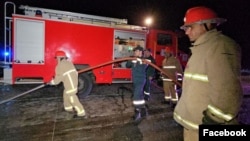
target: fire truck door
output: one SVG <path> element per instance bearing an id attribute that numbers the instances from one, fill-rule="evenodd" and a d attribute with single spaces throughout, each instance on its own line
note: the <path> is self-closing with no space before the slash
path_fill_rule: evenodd
<path id="1" fill-rule="evenodd" d="M 45 24 L 43 21 L 33 20 L 24 19 L 16 18 L 14 21 L 14 62 L 17 63 L 30 63 L 34 64 L 39 63 L 43 63 L 44 61 L 44 44 L 45 32 L 44 27 L 45 29 Z"/>

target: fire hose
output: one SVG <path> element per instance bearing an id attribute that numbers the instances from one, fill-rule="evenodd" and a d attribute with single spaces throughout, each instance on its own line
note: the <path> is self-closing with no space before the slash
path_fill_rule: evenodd
<path id="1" fill-rule="evenodd" d="M 123 58 L 118 58 L 120 59 L 113 60 L 109 62 L 104 63 L 96 66 L 83 69 L 78 71 L 78 73 L 86 72 L 87 71 L 97 68 L 107 65 L 114 63 L 119 62 L 130 60 L 135 60 L 138 58 L 132 57 L 127 57 Z M 147 59 L 142 59 L 142 63 L 143 62 L 150 65 L 151 66 L 157 70 L 162 74 L 166 76 L 170 79 L 176 84 L 181 87 L 182 87 L 181 83 L 172 78 L 165 72 L 160 68 L 154 64 L 149 61 L 145 60 Z"/>
<path id="2" fill-rule="evenodd" d="M 15 99 L 19 97 L 27 94 L 31 92 L 39 89 L 44 87 L 45 86 L 47 85 L 45 84 L 41 84 L 43 85 L 40 85 L 34 88 L 20 94 L 5 100 L 1 101 L 0 100 L 0 104 L 2 104 L 11 100 Z"/>
<path id="3" fill-rule="evenodd" d="M 114 63 L 119 62 L 131 60 L 135 60 L 138 58 L 132 57 L 124 57 L 126 58 L 121 58 L 107 62 L 102 64 L 87 68 L 79 70 L 78 73 L 81 73 L 94 69 L 104 66 Z M 0 104 L 2 104 L 14 99 L 15 99 L 22 96 L 34 91 L 42 88 L 46 86 L 46 84 L 41 84 L 43 85 L 40 85 L 34 88 L 22 93 L 8 99 L 1 101 L 0 100 Z M 164 72 L 164 71 L 154 64 L 149 61 L 145 60 L 147 59 L 142 59 L 142 63 L 143 62 L 150 65 L 151 66 L 157 70 L 162 74 L 167 76 L 171 79 L 168 75 L 168 74 Z M 181 83 L 180 83 L 174 79 L 172 79 L 173 82 L 181 87 Z"/>

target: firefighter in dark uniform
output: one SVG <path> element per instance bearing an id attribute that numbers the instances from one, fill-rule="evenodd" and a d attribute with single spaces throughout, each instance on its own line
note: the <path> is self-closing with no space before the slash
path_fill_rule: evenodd
<path id="1" fill-rule="evenodd" d="M 150 93 L 151 83 L 155 75 L 155 71 L 154 67 L 153 67 L 149 65 L 147 69 L 146 70 L 146 83 L 144 87 L 144 99 L 147 101 L 149 101 L 150 97 Z M 148 61 L 154 64 L 156 64 L 156 62 L 152 55 L 151 50 L 152 49 L 147 48 L 149 49 L 145 49 L 144 52 L 144 58 Z"/>
<path id="2" fill-rule="evenodd" d="M 146 69 L 148 66 L 147 64 L 142 62 L 143 56 L 143 48 L 140 46 L 138 46 L 134 48 L 134 57 L 137 57 L 137 60 L 127 61 L 126 66 L 128 68 L 132 68 L 132 72 L 133 90 L 133 104 L 135 108 L 135 113 L 134 117 L 133 117 L 135 121 L 138 121 L 143 118 L 147 116 L 147 110 L 145 106 L 145 103 L 143 90 L 146 80 Z"/>
<path id="3" fill-rule="evenodd" d="M 64 88 L 63 95 L 64 109 L 69 112 L 74 112 L 74 111 L 78 114 L 74 116 L 85 116 L 85 111 L 76 94 L 77 94 L 78 90 L 77 88 L 78 86 L 78 73 L 75 68 L 75 67 L 72 62 L 68 60 L 66 55 L 64 51 L 57 51 L 55 55 L 55 57 L 57 60 L 57 65 L 55 69 L 55 75 L 53 79 L 48 83 L 51 85 L 57 85 L 61 82 L 63 82 Z"/>

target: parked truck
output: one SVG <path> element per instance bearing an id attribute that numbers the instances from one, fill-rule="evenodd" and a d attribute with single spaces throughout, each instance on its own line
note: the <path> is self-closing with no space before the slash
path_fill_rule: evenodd
<path id="1" fill-rule="evenodd" d="M 66 52 L 67 56 L 74 64 L 77 70 L 93 67 L 109 61 L 131 56 L 133 55 L 133 48 L 139 45 L 145 48 L 151 48 L 153 56 L 156 60 L 157 64 L 160 68 L 166 48 L 171 48 L 176 55 L 179 53 L 178 48 L 177 36 L 173 31 L 149 30 L 144 26 L 129 25 L 127 19 L 121 19 L 85 14 L 50 9 L 20 5 L 19 7 L 23 12 L 23 14 L 16 14 L 16 5 L 12 2 L 6 2 L 4 10 L 4 53 L 4 60 L 1 62 L 3 70 L 3 77 L 0 82 L 11 84 L 36 84 L 49 82 L 53 76 L 56 63 L 55 56 L 55 51 L 60 50 Z M 94 84 L 132 83 L 131 74 L 131 69 L 125 67 L 126 61 L 108 64 L 79 74 L 79 93 L 84 96 L 88 95 L 91 91 Z"/>

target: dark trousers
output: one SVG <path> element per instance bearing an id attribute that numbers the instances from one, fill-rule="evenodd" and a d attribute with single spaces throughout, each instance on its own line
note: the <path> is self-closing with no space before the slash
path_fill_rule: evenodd
<path id="1" fill-rule="evenodd" d="M 150 93 L 151 80 L 148 78 L 147 77 L 146 82 L 144 87 L 144 91 L 147 93 Z"/>
<path id="2" fill-rule="evenodd" d="M 145 83 L 145 79 L 138 79 L 136 80 L 137 79 L 133 80 L 133 102 L 135 107 L 138 108 L 144 107 L 145 103 L 141 104 L 134 104 L 137 103 L 139 101 L 144 101 L 144 93 L 143 91 Z"/>

